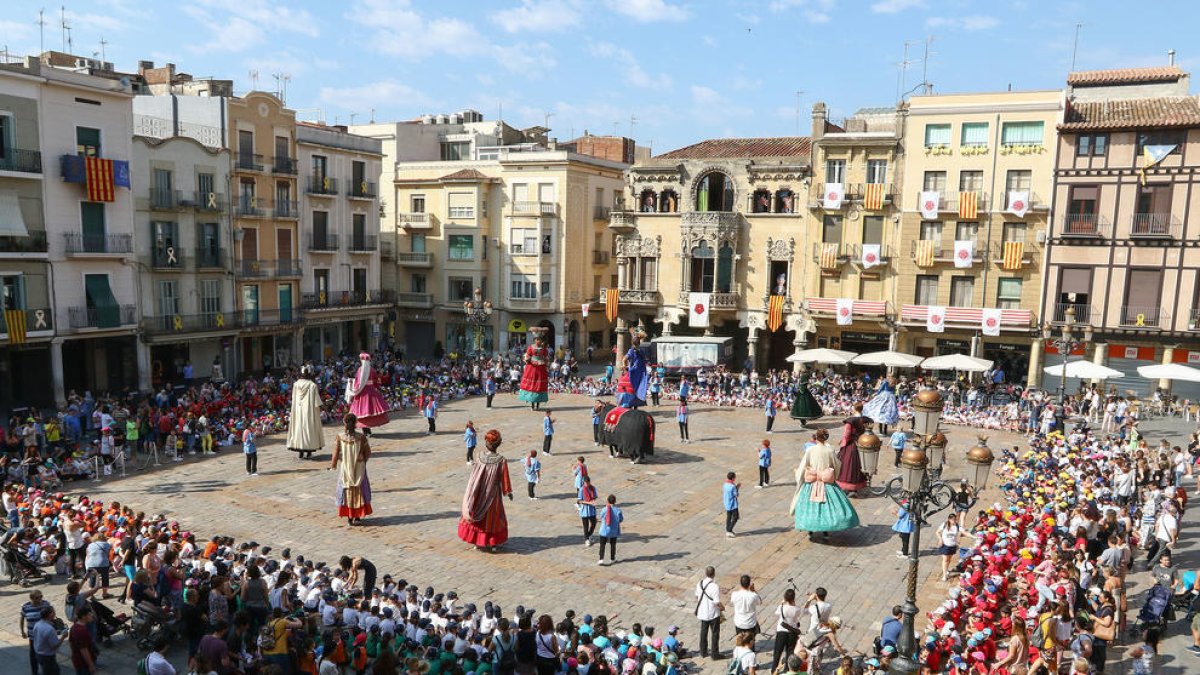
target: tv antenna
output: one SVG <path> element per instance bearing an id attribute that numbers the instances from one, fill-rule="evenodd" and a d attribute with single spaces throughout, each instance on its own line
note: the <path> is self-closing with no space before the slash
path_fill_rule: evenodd
<path id="1" fill-rule="evenodd" d="M 273 73 L 272 76 L 276 83 L 276 94 L 282 103 L 286 103 L 286 93 L 287 85 L 291 78 L 290 74 L 282 73 Z"/>
<path id="2" fill-rule="evenodd" d="M 37 23 L 39 26 L 39 53 L 45 53 L 44 40 L 44 30 L 46 23 L 44 17 L 44 7 L 39 10 L 39 17 Z"/>
<path id="3" fill-rule="evenodd" d="M 370 113 L 370 124 L 375 124 L 375 108 L 371 108 Z"/>
<path id="4" fill-rule="evenodd" d="M 99 42 L 101 49 L 101 60 L 102 62 L 106 61 L 106 46 L 108 43 L 101 34 L 101 38 Z"/>
<path id="5" fill-rule="evenodd" d="M 1084 25 L 1083 23 L 1077 23 L 1075 27 L 1074 43 L 1072 52 L 1071 71 L 1073 72 L 1076 67 L 1076 60 L 1081 30 Z"/>
<path id="6" fill-rule="evenodd" d="M 550 130 L 549 123 L 549 119 L 556 114 L 552 112 L 544 112 L 544 122 L 543 127 L 548 131 Z"/>
<path id="7" fill-rule="evenodd" d="M 638 123 L 638 119 L 633 115 L 631 114 L 629 124 L 629 136 L 631 139 L 634 135 L 634 129 L 637 123 Z"/>
<path id="8" fill-rule="evenodd" d="M 67 53 L 69 53 L 68 46 L 70 42 L 69 31 L 70 33 L 70 27 L 67 20 L 65 12 L 65 6 L 60 6 L 60 22 L 62 33 L 62 50 Z"/>
<path id="9" fill-rule="evenodd" d="M 806 93 L 802 90 L 798 90 L 795 92 L 796 96 L 796 135 L 801 136 L 801 102 L 803 93 Z"/>
<path id="10" fill-rule="evenodd" d="M 251 91 L 257 90 L 259 79 L 259 71 L 256 69 L 252 69 L 248 73 L 252 83 L 251 87 Z"/>
<path id="11" fill-rule="evenodd" d="M 349 125 L 354 125 L 355 119 L 359 113 L 353 112 L 352 111 L 349 115 Z"/>

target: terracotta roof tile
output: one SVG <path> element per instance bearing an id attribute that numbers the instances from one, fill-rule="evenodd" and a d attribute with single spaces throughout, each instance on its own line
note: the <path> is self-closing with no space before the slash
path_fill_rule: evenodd
<path id="1" fill-rule="evenodd" d="M 1068 75 L 1067 84 L 1073 86 L 1094 86 L 1157 82 L 1173 82 L 1185 76 L 1185 72 L 1175 65 L 1155 67 L 1131 68 L 1072 72 Z"/>
<path id="2" fill-rule="evenodd" d="M 475 169 L 466 168 L 441 177 L 439 180 L 444 181 L 475 181 L 488 180 L 489 177 Z"/>
<path id="3" fill-rule="evenodd" d="M 1153 127 L 1200 127 L 1200 104 L 1195 97 L 1162 97 L 1158 98 L 1080 102 L 1069 102 L 1063 124 L 1058 128 L 1069 131 L 1111 130 Z"/>
<path id="4" fill-rule="evenodd" d="M 809 157 L 811 148 L 809 137 L 771 137 L 769 138 L 747 138 L 711 139 L 661 154 L 657 158 L 676 159 L 707 159 L 769 157 Z"/>

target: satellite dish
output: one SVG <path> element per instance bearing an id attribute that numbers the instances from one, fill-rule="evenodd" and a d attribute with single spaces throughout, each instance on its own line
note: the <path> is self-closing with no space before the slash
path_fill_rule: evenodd
<path id="1" fill-rule="evenodd" d="M 123 88 L 127 88 L 131 86 L 131 79 L 127 76 L 122 76 L 119 81 L 122 87 Z"/>

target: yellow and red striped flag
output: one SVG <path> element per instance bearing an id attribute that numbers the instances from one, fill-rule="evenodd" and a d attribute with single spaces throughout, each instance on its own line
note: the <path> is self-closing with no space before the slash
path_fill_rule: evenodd
<path id="1" fill-rule="evenodd" d="M 98 202 L 111 202 L 115 200 L 115 184 L 113 160 L 95 157 L 85 157 L 86 188 L 89 201 Z"/>
<path id="2" fill-rule="evenodd" d="M 615 288 L 606 288 L 605 307 L 605 316 L 610 323 L 614 323 L 617 320 L 619 308 L 619 289 Z"/>
<path id="3" fill-rule="evenodd" d="M 838 268 L 839 248 L 839 243 L 823 243 L 819 261 L 820 268 L 830 270 Z"/>
<path id="4" fill-rule="evenodd" d="M 916 254 L 916 264 L 921 267 L 928 267 L 934 264 L 936 241 L 923 239 L 917 241 Z"/>
<path id="5" fill-rule="evenodd" d="M 958 215 L 960 219 L 973 220 L 978 217 L 978 193 L 973 191 L 965 191 L 959 193 L 959 202 Z"/>
<path id="6" fill-rule="evenodd" d="M 864 202 L 864 208 L 867 210 L 879 210 L 883 209 L 884 191 L 885 184 L 880 183 L 869 183 L 865 185 Z"/>
<path id="7" fill-rule="evenodd" d="M 23 344 L 26 340 L 26 315 L 24 310 L 16 309 L 5 310 L 4 315 L 8 340 L 12 344 Z"/>
<path id="8" fill-rule="evenodd" d="M 1003 253 L 1002 268 L 1006 270 L 1012 270 L 1021 269 L 1023 262 L 1023 241 L 1005 241 L 1003 244 Z"/>
<path id="9" fill-rule="evenodd" d="M 771 332 L 776 332 L 783 322 L 783 312 L 785 300 L 785 296 L 781 295 L 771 295 L 769 300 L 768 311 L 768 327 Z"/>

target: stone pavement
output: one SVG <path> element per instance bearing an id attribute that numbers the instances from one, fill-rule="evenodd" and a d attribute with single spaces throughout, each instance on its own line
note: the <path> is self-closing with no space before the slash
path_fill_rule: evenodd
<path id="1" fill-rule="evenodd" d="M 843 645 L 866 651 L 890 607 L 902 600 L 905 561 L 897 557 L 889 501 L 884 498 L 854 500 L 864 526 L 818 545 L 792 529 L 787 510 L 793 491 L 793 471 L 810 431 L 783 417 L 771 437 L 774 454 L 773 485 L 756 490 L 756 456 L 765 425 L 761 410 L 692 406 L 690 445 L 679 444 L 670 405 L 650 409 L 659 421 L 656 455 L 640 467 L 612 458 L 591 443 L 590 400 L 581 396 L 554 395 L 549 406 L 557 423 L 553 457 L 544 458 L 539 501 L 527 500 L 519 460 L 528 449 L 541 447 L 541 414 L 520 406 L 512 395 L 499 395 L 492 410 L 479 398 L 445 404 L 438 418 L 438 434 L 426 436 L 424 420 L 406 412 L 375 433 L 370 467 L 375 513 L 364 526 L 351 528 L 335 516 L 327 452 L 317 461 L 301 461 L 282 447 L 282 437 L 270 437 L 260 446 L 259 477 L 246 477 L 240 452 L 227 450 L 213 458 L 195 458 L 76 487 L 81 492 L 171 517 L 204 537 L 222 534 L 332 562 L 341 554 L 366 555 L 384 572 L 442 591 L 456 589 L 468 601 L 494 600 L 509 614 L 518 603 L 559 617 L 564 610 L 608 615 L 617 627 L 680 624 L 683 644 L 696 647 L 693 588 L 706 565 L 715 565 L 724 594 L 742 573 L 751 573 L 764 600 L 763 629 L 773 633 L 772 613 L 792 581 L 801 597 L 819 585 L 827 588 L 836 614 L 844 618 Z M 470 418 L 478 430 L 501 429 L 516 500 L 506 503 L 511 539 L 497 554 L 475 551 L 457 539 L 455 530 L 468 474 L 460 431 Z M 577 455 L 585 457 L 600 495 L 615 494 L 626 515 L 616 566 L 597 567 L 597 548 L 584 548 L 574 502 L 571 468 Z M 14 624 L 26 592 L 5 583 L 0 592 L 0 664 L 0 672 L 26 672 L 26 649 Z M 737 471 L 742 484 L 738 538 L 725 538 L 720 487 L 728 470 Z M 976 430 L 950 427 L 947 478 L 962 476 L 962 453 L 976 441 Z M 923 558 L 920 606 L 926 609 L 944 598 L 945 586 L 937 580 L 937 561 L 931 556 Z M 132 672 L 137 650 L 122 642 L 101 657 L 107 672 Z M 994 449 L 1020 442 L 1013 434 L 992 432 L 990 444 Z M 63 582 L 49 585 L 46 597 L 61 608 Z M 731 649 L 732 631 L 722 633 L 724 651 Z M 835 419 L 825 421 L 835 438 L 839 435 Z M 183 664 L 183 656 L 175 649 L 171 660 Z"/>

